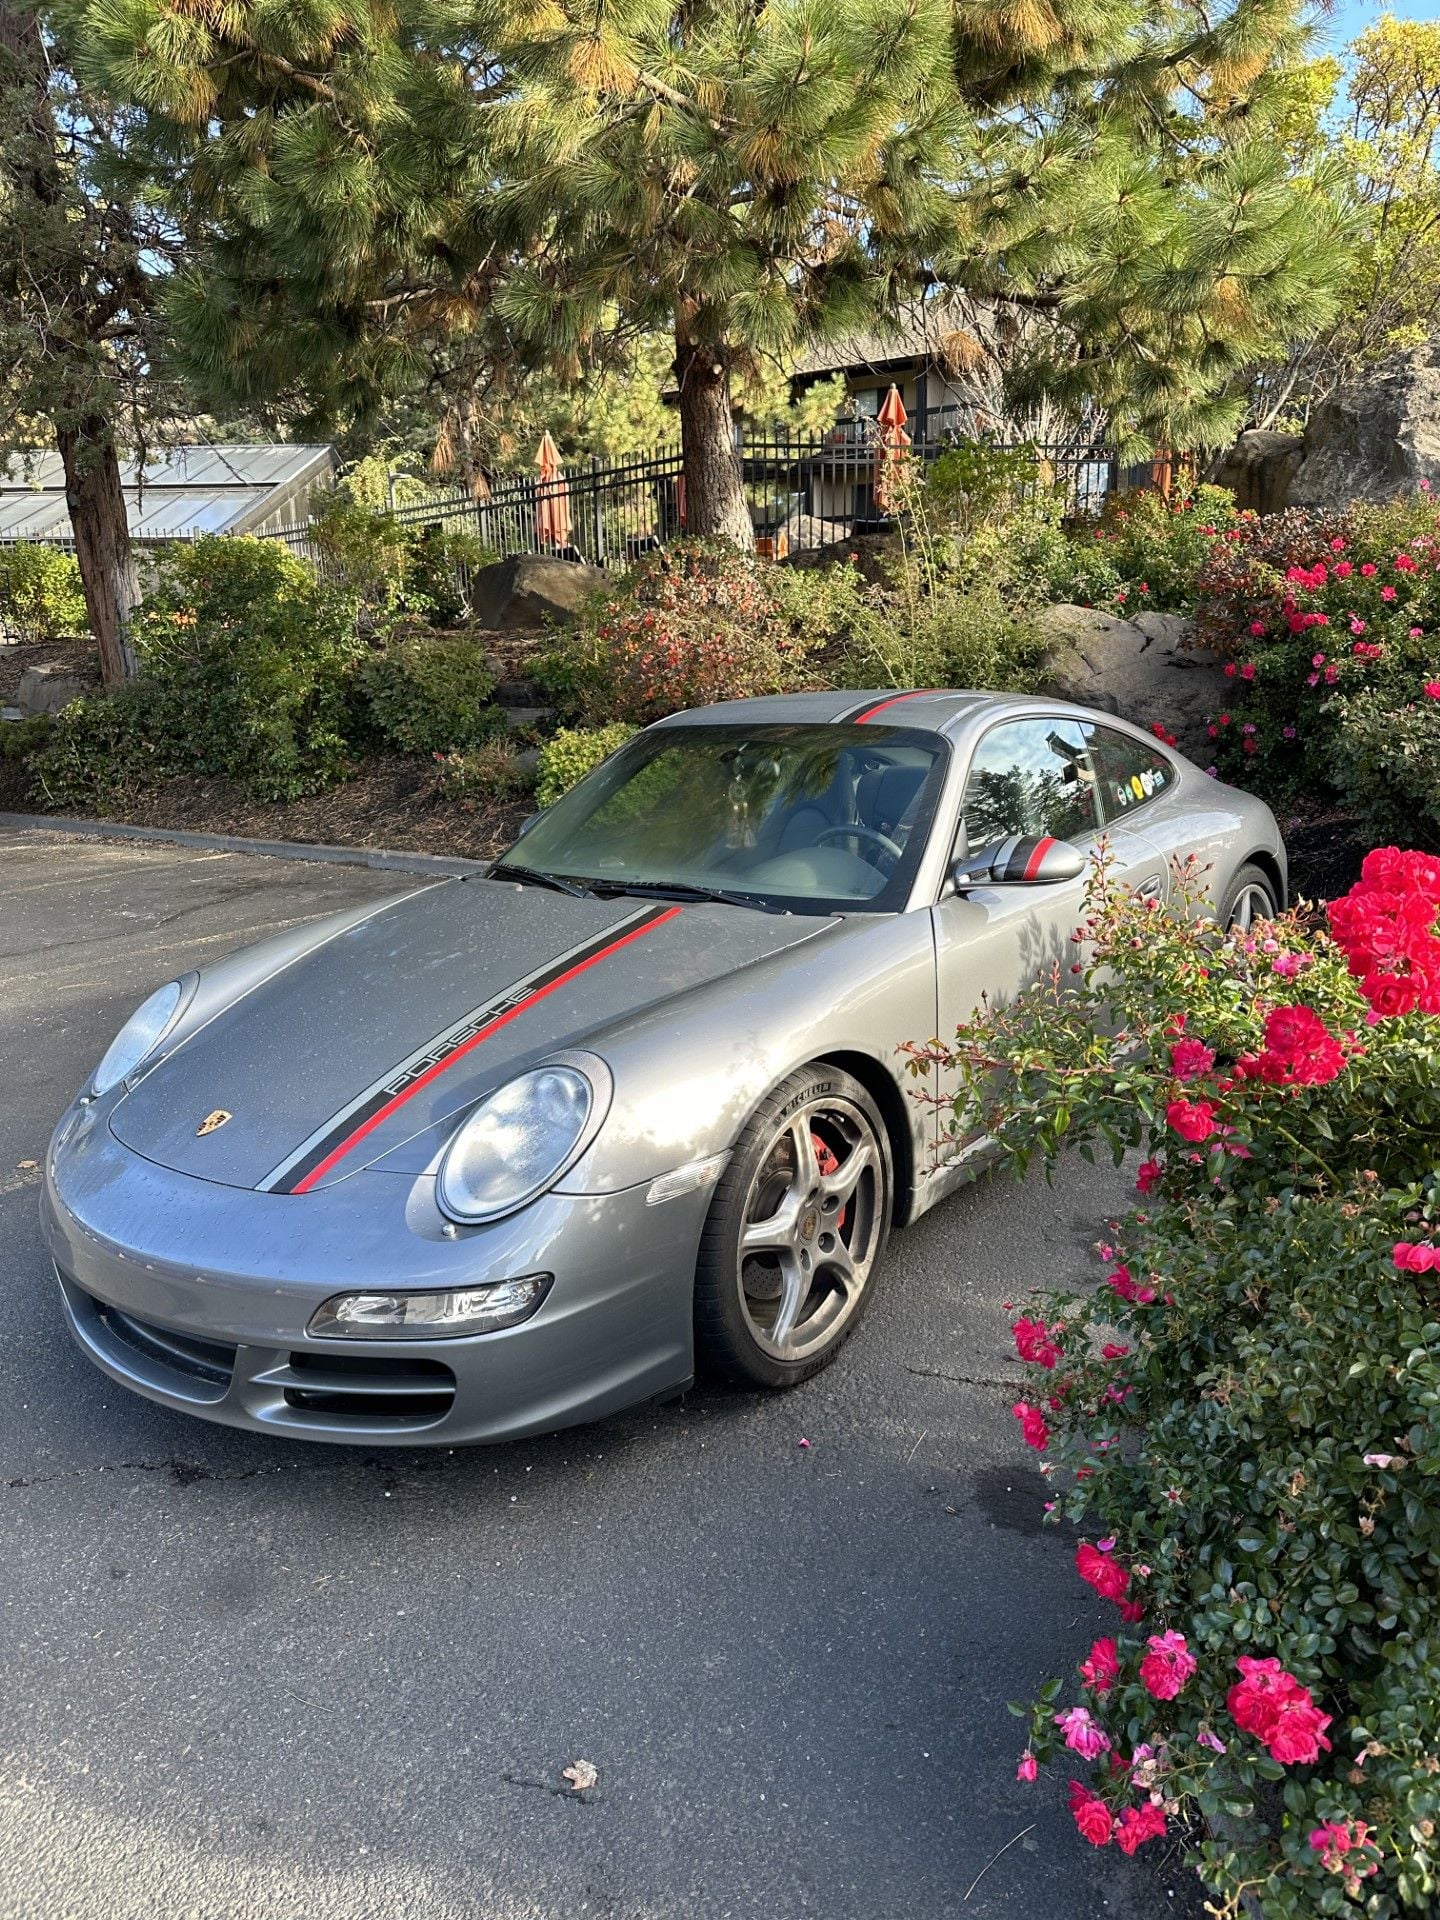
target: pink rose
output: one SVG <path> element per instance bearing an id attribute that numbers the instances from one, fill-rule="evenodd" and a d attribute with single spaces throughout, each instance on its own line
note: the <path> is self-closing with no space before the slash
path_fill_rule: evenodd
<path id="1" fill-rule="evenodd" d="M 1179 1695 L 1191 1674 L 1197 1669 L 1197 1660 L 1189 1651 L 1184 1636 L 1171 1630 L 1163 1634 L 1150 1636 L 1147 1642 L 1148 1650 L 1140 1664 L 1140 1679 L 1153 1698 L 1171 1701 Z"/>
<path id="2" fill-rule="evenodd" d="M 1209 1072 L 1215 1064 L 1215 1056 L 1212 1050 L 1201 1041 L 1187 1037 L 1177 1041 L 1171 1048 L 1171 1068 L 1176 1078 L 1181 1081 L 1188 1081 Z"/>
<path id="3" fill-rule="evenodd" d="M 1097 1847 L 1109 1844 L 1113 1831 L 1113 1820 L 1109 1809 L 1101 1799 L 1078 1781 L 1071 1781 L 1069 1791 L 1069 1804 L 1077 1829 L 1086 1841 Z"/>
<path id="4" fill-rule="evenodd" d="M 1038 1451 L 1043 1451 L 1048 1444 L 1050 1436 L 1049 1430 L 1043 1414 L 1039 1408 L 1022 1401 L 1012 1408 L 1013 1414 L 1021 1423 L 1023 1437 L 1026 1445 Z"/>
<path id="5" fill-rule="evenodd" d="M 1012 1331 L 1018 1356 L 1021 1360 L 1049 1370 L 1054 1368 L 1061 1356 L 1061 1350 L 1051 1337 L 1052 1330 L 1042 1322 L 1022 1317 L 1013 1324 Z"/>
<path id="6" fill-rule="evenodd" d="M 1028 1748 L 1022 1755 L 1017 1767 L 1016 1776 L 1017 1781 L 1031 1783 L 1036 1780 L 1038 1771 L 1035 1755 Z"/>
<path id="7" fill-rule="evenodd" d="M 1122 1601 L 1129 1584 L 1129 1575 L 1125 1568 L 1089 1542 L 1082 1542 L 1077 1550 L 1075 1558 L 1076 1569 L 1080 1576 L 1100 1597 L 1114 1601 Z"/>
<path id="8" fill-rule="evenodd" d="M 1113 1637 L 1102 1637 L 1095 1640 L 1085 1661 L 1081 1663 L 1079 1671 L 1086 1684 L 1102 1695 L 1118 1679 L 1119 1671 L 1117 1644 Z"/>
<path id="9" fill-rule="evenodd" d="M 1217 1132 L 1215 1109 L 1209 1101 L 1174 1100 L 1167 1105 L 1166 1114 L 1167 1123 L 1181 1137 L 1194 1144 L 1203 1143 Z"/>
<path id="10" fill-rule="evenodd" d="M 1077 1706 L 1054 1716 L 1054 1722 L 1061 1732 L 1066 1746 L 1088 1760 L 1093 1760 L 1111 1749 L 1110 1738 L 1094 1719 L 1088 1709 Z"/>
<path id="11" fill-rule="evenodd" d="M 1114 1834 L 1115 1842 L 1125 1854 L 1132 1856 L 1138 1846 L 1148 1839 L 1163 1837 L 1166 1832 L 1166 1818 L 1162 1808 L 1147 1801 L 1137 1806 L 1129 1806 L 1123 1810 Z"/>

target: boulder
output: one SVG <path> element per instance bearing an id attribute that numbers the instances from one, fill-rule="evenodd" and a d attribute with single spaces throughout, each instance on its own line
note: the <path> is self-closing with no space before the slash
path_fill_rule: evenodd
<path id="1" fill-rule="evenodd" d="M 604 572 L 585 563 L 560 560 L 550 556 L 519 554 L 474 571 L 470 588 L 475 620 L 481 626 L 498 632 L 539 629 L 548 624 L 564 624 L 572 619 L 587 598 L 606 581 Z"/>
<path id="2" fill-rule="evenodd" d="M 1289 487 L 1288 505 L 1337 510 L 1357 499 L 1381 501 L 1412 492 L 1426 479 L 1440 492 L 1440 337 L 1439 333 L 1420 346 L 1391 355 L 1353 383 L 1342 388 L 1314 409 L 1305 433 L 1303 453 Z"/>
<path id="3" fill-rule="evenodd" d="M 1281 511 L 1290 503 L 1290 489 L 1303 455 L 1304 442 L 1300 435 L 1253 429 L 1240 434 L 1233 446 L 1222 455 L 1207 477 L 1214 483 L 1233 491 L 1238 507 L 1264 514 Z"/>
<path id="4" fill-rule="evenodd" d="M 1220 662 L 1209 652 L 1189 645 L 1189 620 L 1178 614 L 1144 612 L 1130 620 L 1069 603 L 1043 609 L 1038 621 L 1050 644 L 1040 670 L 1040 691 L 1115 714 L 1143 727 L 1161 724 L 1178 738 L 1182 750 L 1201 757 L 1206 752 L 1205 716 L 1224 704 L 1225 680 Z"/>
<path id="5" fill-rule="evenodd" d="M 15 696 L 16 705 L 24 716 L 57 712 L 92 689 L 80 680 L 53 666 L 37 665 L 25 669 L 20 676 Z"/>

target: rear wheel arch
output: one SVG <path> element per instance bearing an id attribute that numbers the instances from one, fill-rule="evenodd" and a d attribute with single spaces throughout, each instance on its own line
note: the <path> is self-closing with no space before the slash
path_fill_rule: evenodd
<path id="1" fill-rule="evenodd" d="M 1287 904 L 1285 883 L 1279 863 L 1272 854 L 1262 849 L 1252 851 L 1241 864 L 1253 866 L 1259 869 L 1273 888 L 1276 904 L 1283 911 Z"/>

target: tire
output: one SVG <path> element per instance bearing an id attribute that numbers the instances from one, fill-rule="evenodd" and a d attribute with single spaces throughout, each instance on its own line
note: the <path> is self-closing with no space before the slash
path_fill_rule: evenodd
<path id="1" fill-rule="evenodd" d="M 1217 919 L 1224 932 L 1247 931 L 1256 920 L 1267 920 L 1277 917 L 1279 910 L 1273 883 L 1260 867 L 1248 862 L 1238 870 L 1232 881 Z"/>
<path id="2" fill-rule="evenodd" d="M 705 1370 L 733 1383 L 779 1390 L 799 1385 L 829 1363 L 859 1322 L 888 1239 L 894 1191 L 892 1154 L 880 1110 L 863 1085 L 839 1068 L 819 1064 L 793 1072 L 765 1098 L 741 1133 L 716 1191 L 701 1239 L 695 1283 L 696 1357 Z M 741 1248 L 748 1227 L 750 1247 Z"/>

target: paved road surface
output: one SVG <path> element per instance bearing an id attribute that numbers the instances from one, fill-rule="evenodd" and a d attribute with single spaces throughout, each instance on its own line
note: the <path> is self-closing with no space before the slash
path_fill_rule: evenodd
<path id="1" fill-rule="evenodd" d="M 684 1403 L 538 1442 L 452 1454 L 332 1450 L 215 1429 L 127 1396 L 71 1349 L 38 1240 L 33 1172 L 55 1118 L 122 1018 L 153 984 L 277 926 L 410 884 L 394 873 L 0 832 L 0 1804 L 0 1917 L 11 1920 L 652 1920 L 1137 1919 L 1201 1912 L 1175 1859 L 1130 1862 L 1077 1841 L 1055 1778 L 1027 1789 L 1013 1782 L 1018 1726 L 1003 1705 L 1082 1653 L 1097 1622 L 1060 1534 L 1039 1529 L 1040 1486 L 1008 1416 L 1016 1377 L 1000 1302 L 1061 1269 L 1074 1271 L 1118 1189 L 1111 1175 L 1077 1168 L 1054 1191 L 991 1180 L 895 1241 L 881 1296 L 838 1365 L 795 1395 L 775 1400 L 697 1390 Z M 565 1793 L 559 1769 L 580 1757 L 600 1767 L 600 1786 L 582 1802 Z"/>

